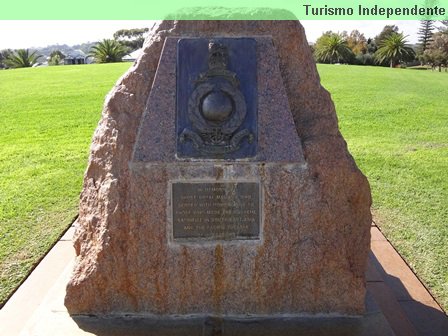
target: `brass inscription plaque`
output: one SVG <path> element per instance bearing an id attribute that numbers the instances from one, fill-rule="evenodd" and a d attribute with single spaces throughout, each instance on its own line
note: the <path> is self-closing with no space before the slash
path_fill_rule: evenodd
<path id="1" fill-rule="evenodd" d="M 258 239 L 260 232 L 260 186 L 258 182 L 213 182 L 209 183 L 183 182 L 172 182 L 172 200 L 173 234 L 174 239 L 198 238 L 212 240 Z"/>

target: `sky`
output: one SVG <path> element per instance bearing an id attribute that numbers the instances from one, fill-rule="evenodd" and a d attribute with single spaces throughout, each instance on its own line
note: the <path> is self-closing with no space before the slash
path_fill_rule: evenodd
<path id="1" fill-rule="evenodd" d="M 9 48 L 13 49 L 39 47 L 43 47 L 54 44 L 63 44 L 72 45 L 87 42 L 92 42 L 101 40 L 105 38 L 112 38 L 114 32 L 120 29 L 151 27 L 155 21 L 106 21 L 108 20 L 98 21 L 92 20 L 88 21 L 78 20 L 74 21 L 42 20 L 28 21 L 0 20 L 0 49 L 4 49 Z M 377 21 L 331 20 L 325 21 L 309 20 L 301 22 L 305 29 L 308 41 L 313 43 L 324 32 L 330 30 L 337 32 L 347 31 L 349 32 L 356 28 L 368 38 L 379 34 L 385 25 L 395 24 L 399 27 L 400 31 L 409 36 L 407 39 L 409 43 L 417 43 L 417 34 L 419 21 Z"/>

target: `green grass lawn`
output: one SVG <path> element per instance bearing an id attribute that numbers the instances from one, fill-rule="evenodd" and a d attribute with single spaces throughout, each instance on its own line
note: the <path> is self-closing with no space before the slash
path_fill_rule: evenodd
<path id="1" fill-rule="evenodd" d="M 388 238 L 429 288 L 444 308 L 448 308 L 448 107 L 448 73 L 370 67 L 318 65 L 323 86 L 329 90 L 335 103 L 340 123 L 340 128 L 358 165 L 368 178 L 372 189 L 374 219 Z"/>
<path id="2" fill-rule="evenodd" d="M 369 67 L 318 65 L 323 85 L 331 92 L 337 108 L 341 130 L 358 164 L 370 180 L 373 195 L 375 219 L 389 238 L 445 308 L 448 308 L 448 225 L 448 109 L 446 105 L 448 94 L 448 73 Z M 77 204 L 92 134 L 99 119 L 104 97 L 117 79 L 131 64 L 68 66 L 0 71 L 0 302 L 4 300 L 67 227 L 77 213 Z"/>
<path id="3" fill-rule="evenodd" d="M 83 174 L 86 166 L 89 146 L 94 129 L 99 119 L 104 98 L 115 82 L 130 67 L 129 63 L 107 65 L 92 65 L 18 69 L 5 71 L 0 71 L 0 305 L 24 278 L 33 266 L 44 254 L 70 224 L 76 215 Z"/>

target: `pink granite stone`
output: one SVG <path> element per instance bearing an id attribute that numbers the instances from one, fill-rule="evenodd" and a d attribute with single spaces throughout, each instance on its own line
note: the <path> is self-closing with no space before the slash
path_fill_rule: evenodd
<path id="1" fill-rule="evenodd" d="M 76 265 L 67 289 L 65 304 L 71 314 L 148 314 L 261 315 L 321 313 L 362 314 L 364 310 L 365 276 L 370 237 L 370 192 L 367 180 L 358 169 L 338 129 L 336 113 L 329 94 L 321 87 L 315 64 L 299 21 L 164 21 L 155 26 L 145 44 L 142 56 L 119 81 L 107 98 L 101 120 L 94 136 L 80 204 L 79 227 L 75 235 Z M 252 37 L 257 41 L 258 89 L 258 150 L 255 158 L 234 161 L 177 159 L 175 126 L 176 100 L 176 42 L 183 37 L 235 37 Z M 261 239 L 249 240 L 179 242 L 173 239 L 170 186 L 173 181 L 243 182 L 256 181 L 261 185 Z"/>

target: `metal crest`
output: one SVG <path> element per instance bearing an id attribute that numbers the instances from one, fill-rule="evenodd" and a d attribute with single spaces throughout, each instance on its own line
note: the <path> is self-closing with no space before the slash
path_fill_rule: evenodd
<path id="1" fill-rule="evenodd" d="M 247 113 L 246 99 L 240 87 L 240 82 L 237 74 L 229 69 L 229 51 L 227 46 L 215 40 L 210 40 L 208 44 L 207 70 L 199 73 L 196 78 L 191 79 L 193 89 L 188 99 L 187 113 L 189 125 L 182 129 L 178 137 L 178 143 L 183 144 L 190 142 L 200 157 L 210 157 L 220 156 L 238 151 L 244 142 L 252 144 L 254 140 L 254 133 L 248 128 L 243 126 Z"/>

